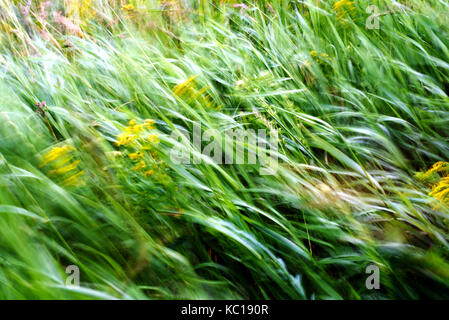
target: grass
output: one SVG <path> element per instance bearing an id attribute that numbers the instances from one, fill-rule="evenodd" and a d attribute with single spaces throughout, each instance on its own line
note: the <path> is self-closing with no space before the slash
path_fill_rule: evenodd
<path id="1" fill-rule="evenodd" d="M 445 167 L 423 175 L 437 161 L 449 162 L 449 29 L 446 0 L 402 2 L 362 1 L 334 6 L 336 1 L 247 1 L 244 5 L 236 1 L 70 1 L 36 2 L 0 0 L 0 299 L 437 299 L 449 297 L 448 206 L 444 194 L 436 198 L 431 186 L 444 187 Z M 279 168 L 275 175 L 259 175 L 260 164 L 216 164 L 206 157 L 201 164 L 175 164 L 169 156 L 176 142 L 170 136 L 172 132 L 192 132 L 194 123 L 200 123 L 203 130 L 264 129 L 279 135 Z M 382 13 L 395 6 L 397 12 L 380 16 L 380 29 L 365 29 L 366 8 L 374 3 Z M 380 267 L 380 290 L 367 290 L 365 268 L 372 263 Z M 65 286 L 67 265 L 79 266 L 81 286 Z M 138 142 L 116 145 L 120 135 L 138 130 Z M 192 152 L 198 152 L 193 144 L 187 145 Z M 138 128 L 148 118 L 145 129 Z"/>

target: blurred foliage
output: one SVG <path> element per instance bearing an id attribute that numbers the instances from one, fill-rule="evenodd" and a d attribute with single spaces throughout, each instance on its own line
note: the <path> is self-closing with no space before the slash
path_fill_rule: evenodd
<path id="1" fill-rule="evenodd" d="M 0 299 L 396 299 L 449 298 L 447 167 L 449 156 L 449 24 L 447 0 L 379 1 L 131 1 L 105 0 L 25 1 L 0 0 Z M 205 130 L 262 129 L 279 134 L 279 169 L 275 175 L 259 175 L 260 164 L 217 164 L 205 155 L 201 164 L 175 164 L 169 154 L 177 142 L 171 138 L 171 132 L 191 133 L 196 122 Z M 380 267 L 381 290 L 370 291 L 365 286 L 365 267 L 373 263 Z M 376 4 L 380 11 L 380 30 L 365 28 L 368 5 Z M 80 267 L 81 287 L 65 286 L 66 266 L 74 264 Z M 186 147 L 194 154 L 199 152 L 193 144 Z M 245 151 L 256 147 L 246 143 Z"/>

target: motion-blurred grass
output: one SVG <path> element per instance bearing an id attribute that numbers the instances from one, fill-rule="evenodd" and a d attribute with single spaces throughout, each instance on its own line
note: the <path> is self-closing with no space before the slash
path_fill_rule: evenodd
<path id="1" fill-rule="evenodd" d="M 449 298 L 448 231 L 448 209 L 445 194 L 431 193 L 433 184 L 444 190 L 445 164 L 423 175 L 436 161 L 449 161 L 449 2 L 445 0 L 415 1 L 283 1 L 127 1 L 99 0 L 25 1 L 0 0 L 0 299 L 396 299 Z M 174 142 L 168 137 L 172 131 L 191 132 L 194 123 L 224 132 L 233 128 L 262 129 L 279 133 L 279 169 L 275 175 L 259 175 L 259 165 L 174 164 L 169 157 Z M 118 145 L 119 138 L 146 120 L 146 142 Z M 367 290 L 365 266 L 374 263 L 380 268 L 380 290 Z M 81 287 L 65 286 L 65 267 L 74 264 L 80 267 Z M 380 9 L 380 29 L 366 29 L 367 7 L 374 4 Z"/>

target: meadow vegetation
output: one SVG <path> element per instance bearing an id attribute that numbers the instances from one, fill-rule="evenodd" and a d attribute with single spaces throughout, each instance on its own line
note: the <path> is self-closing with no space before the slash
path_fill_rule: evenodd
<path id="1" fill-rule="evenodd" d="M 301 1 L 101 0 L 23 1 L 0 0 L 0 299 L 398 299 L 449 298 L 449 1 L 443 0 L 388 1 L 380 0 Z M 217 164 L 207 159 L 201 163 L 173 163 L 169 153 L 177 142 L 170 138 L 172 132 L 191 132 L 195 122 L 205 130 L 262 129 L 279 134 L 279 167 L 275 175 L 260 175 L 260 164 Z M 366 289 L 366 267 L 372 263 L 380 267 L 380 290 Z M 81 286 L 66 286 L 66 266 L 79 266 Z M 379 29 L 365 28 L 370 4 L 379 7 Z"/>

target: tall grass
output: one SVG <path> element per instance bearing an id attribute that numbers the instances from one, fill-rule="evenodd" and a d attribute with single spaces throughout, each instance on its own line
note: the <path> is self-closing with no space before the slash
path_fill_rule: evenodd
<path id="1" fill-rule="evenodd" d="M 438 161 L 449 161 L 449 49 L 447 0 L 415 1 L 411 4 L 385 1 L 357 1 L 335 10 L 333 1 L 248 1 L 243 4 L 235 1 L 75 1 L 53 2 L 0 0 L 0 297 L 6 299 L 257 299 L 412 299 L 449 297 L 448 232 L 448 209 L 446 201 L 429 196 L 430 186 L 418 176 Z M 194 122 L 224 132 L 233 128 L 264 129 L 279 134 L 279 169 L 275 175 L 259 175 L 259 165 L 219 165 L 206 158 L 199 164 L 175 164 L 169 156 L 175 142 L 169 135 L 174 131 L 192 133 Z M 143 147 L 117 146 L 117 139 L 133 119 L 140 125 L 148 118 L 156 122 L 147 132 L 158 136 L 145 153 L 145 161 L 155 161 L 151 172 L 145 175 L 128 156 Z M 384 13 L 391 5 L 399 11 L 380 16 L 380 29 L 365 29 L 366 8 L 373 3 Z M 379 266 L 381 290 L 367 290 L 365 269 L 370 263 Z M 74 264 L 80 267 L 80 287 L 66 285 L 65 267 Z"/>

